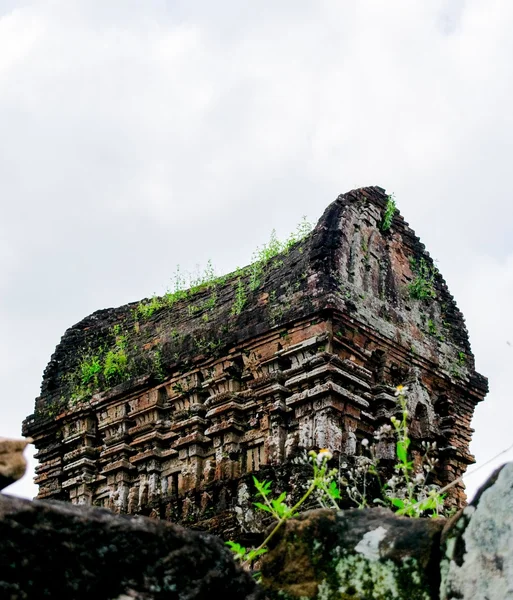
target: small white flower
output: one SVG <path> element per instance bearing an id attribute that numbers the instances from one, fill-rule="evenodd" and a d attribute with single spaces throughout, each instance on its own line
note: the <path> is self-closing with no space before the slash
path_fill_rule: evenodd
<path id="1" fill-rule="evenodd" d="M 392 428 L 389 424 L 385 424 L 378 428 L 374 434 L 373 433 L 374 437 L 377 441 L 380 441 L 391 433 L 392 429 Z"/>
<path id="2" fill-rule="evenodd" d="M 320 466 L 325 462 L 329 461 L 333 456 L 331 450 L 325 448 L 320 450 L 319 451 L 316 458 L 318 466 L 319 465 Z"/>
<path id="3" fill-rule="evenodd" d="M 395 396 L 403 396 L 408 392 L 408 388 L 407 386 L 399 385 L 396 387 Z"/>
<path id="4" fill-rule="evenodd" d="M 369 440 L 367 438 L 363 438 L 361 443 L 363 447 L 367 447 L 369 444 Z"/>
<path id="5" fill-rule="evenodd" d="M 422 473 L 418 473 L 417 475 L 416 473 L 415 480 L 414 478 L 415 483 L 419 484 L 423 482 L 424 480 L 424 476 Z"/>

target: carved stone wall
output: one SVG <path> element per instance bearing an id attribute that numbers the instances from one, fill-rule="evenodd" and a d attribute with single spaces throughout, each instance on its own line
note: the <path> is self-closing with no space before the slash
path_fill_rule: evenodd
<path id="1" fill-rule="evenodd" d="M 34 438 L 40 463 L 37 471 L 38 497 L 65 499 L 77 504 L 95 504 L 125 513 L 142 513 L 188 523 L 217 519 L 210 527 L 223 530 L 232 526 L 218 515 L 233 515 L 248 474 L 258 471 L 292 473 L 291 459 L 304 449 L 328 447 L 341 459 L 359 454 L 364 440 L 396 413 L 395 385 L 408 383 L 414 455 L 419 452 L 422 439 L 436 441 L 439 449 L 438 483 L 445 484 L 462 474 L 473 459 L 468 450 L 472 430 L 470 424 L 474 408 L 487 392 L 486 379 L 476 373 L 463 318 L 427 252 L 400 215 L 395 215 L 390 230 L 382 231 L 381 225 L 387 197 L 381 188 L 362 188 L 339 197 L 328 208 L 312 233 L 304 240 L 260 269 L 258 285 L 250 268 L 191 294 L 143 319 L 134 305 L 97 312 L 66 332 L 46 370 L 35 413 L 24 421 L 24 433 Z M 95 381 L 96 387 L 77 397 L 76 382 L 85 356 L 119 346 L 120 335 L 126 347 L 128 370 L 121 382 Z M 419 264 L 429 292 L 425 298 L 412 297 L 411 284 L 419 275 Z M 394 443 L 383 441 L 377 449 L 384 459 L 394 457 Z M 452 491 L 453 502 L 460 507 L 466 500 L 462 484 Z M 242 288 L 245 300 L 243 311 L 233 311 L 233 305 Z"/>

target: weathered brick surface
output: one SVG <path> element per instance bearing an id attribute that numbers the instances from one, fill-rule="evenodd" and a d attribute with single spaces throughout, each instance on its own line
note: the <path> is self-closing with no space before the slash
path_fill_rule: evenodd
<path id="1" fill-rule="evenodd" d="M 338 197 L 326 210 L 311 234 L 287 253 L 270 261 L 254 286 L 249 273 L 232 275 L 214 288 L 201 289 L 194 295 L 141 320 L 135 313 L 136 304 L 96 312 L 67 331 L 47 367 L 34 414 L 24 421 L 24 433 L 34 438 L 40 462 L 36 476 L 40 498 L 56 498 L 105 506 L 121 512 L 149 514 L 221 531 L 251 530 L 247 475 L 266 467 L 268 475 L 286 469 L 280 476 L 286 483 L 290 460 L 301 449 L 328 447 L 341 456 L 359 453 L 361 442 L 395 413 L 394 385 L 408 383 L 414 452 L 422 438 L 437 441 L 439 449 L 439 482 L 443 484 L 462 474 L 473 459 L 469 452 L 472 411 L 487 392 L 487 380 L 476 373 L 464 321 L 441 275 L 434 276 L 434 298 L 413 299 L 407 288 L 415 277 L 412 260 L 434 266 L 420 241 L 397 212 L 388 232 L 380 228 L 388 196 L 378 187 L 358 189 Z M 84 354 L 114 346 L 116 329 L 127 337 L 129 379 L 73 403 L 72 383 Z M 245 301 L 241 314 L 234 314 L 234 303 L 242 287 Z M 465 502 L 461 484 L 451 491 L 456 505 Z M 239 520 L 234 524 L 234 510 L 238 507 Z M 394 449 L 382 447 L 383 457 Z"/>

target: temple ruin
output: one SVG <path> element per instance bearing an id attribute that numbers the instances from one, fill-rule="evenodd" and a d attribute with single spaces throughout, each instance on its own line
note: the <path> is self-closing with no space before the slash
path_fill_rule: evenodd
<path id="1" fill-rule="evenodd" d="M 399 213 L 392 211 L 390 227 L 383 224 L 390 198 L 380 187 L 367 187 L 341 195 L 327 209 L 312 232 L 281 255 L 185 292 L 112 309 L 100 310 L 66 331 L 45 371 L 34 414 L 25 419 L 22 432 L 34 439 L 40 464 L 37 469 L 38 498 L 104 506 L 123 513 L 146 514 L 190 524 L 222 529 L 219 519 L 228 519 L 241 500 L 241 486 L 257 470 L 286 481 L 296 467 L 292 460 L 303 449 L 331 448 L 336 458 L 356 456 L 378 427 L 388 422 L 396 410 L 395 385 L 408 384 L 413 454 L 420 451 L 421 440 L 437 441 L 439 464 L 436 479 L 441 486 L 459 477 L 474 460 L 469 451 L 473 410 L 487 393 L 487 380 L 476 372 L 464 320 L 429 254 Z M 460 482 L 451 492 L 452 503 L 460 507 L 465 501 L 464 486 Z M 394 457 L 394 443 L 383 441 L 378 448 L 384 460 Z"/>

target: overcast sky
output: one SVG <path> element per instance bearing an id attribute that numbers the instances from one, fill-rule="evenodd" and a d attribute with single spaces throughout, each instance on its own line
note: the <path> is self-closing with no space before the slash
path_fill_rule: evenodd
<path id="1" fill-rule="evenodd" d="M 189 0 L 0 0 L 0 350 L 1 406 L 0 435 L 19 437 L 22 419 L 32 412 L 45 366 L 65 330 L 91 312 L 164 292 L 177 265 L 190 270 L 211 258 L 220 273 L 248 263 L 255 247 L 267 240 L 273 227 L 284 237 L 306 215 L 315 222 L 335 196 L 358 186 L 379 185 L 394 193 L 400 210 L 436 260 L 466 319 L 478 370 L 490 378 L 490 395 L 476 410 L 472 447 L 478 466 L 512 443 L 513 401 L 510 382 L 513 360 L 513 206 L 511 198 L 513 127 L 513 2 L 509 0 L 358 0 L 199 1 Z M 37 492 L 28 475 L 9 492 L 30 497 Z M 490 471 L 490 465 L 466 480 L 471 495 Z"/>

